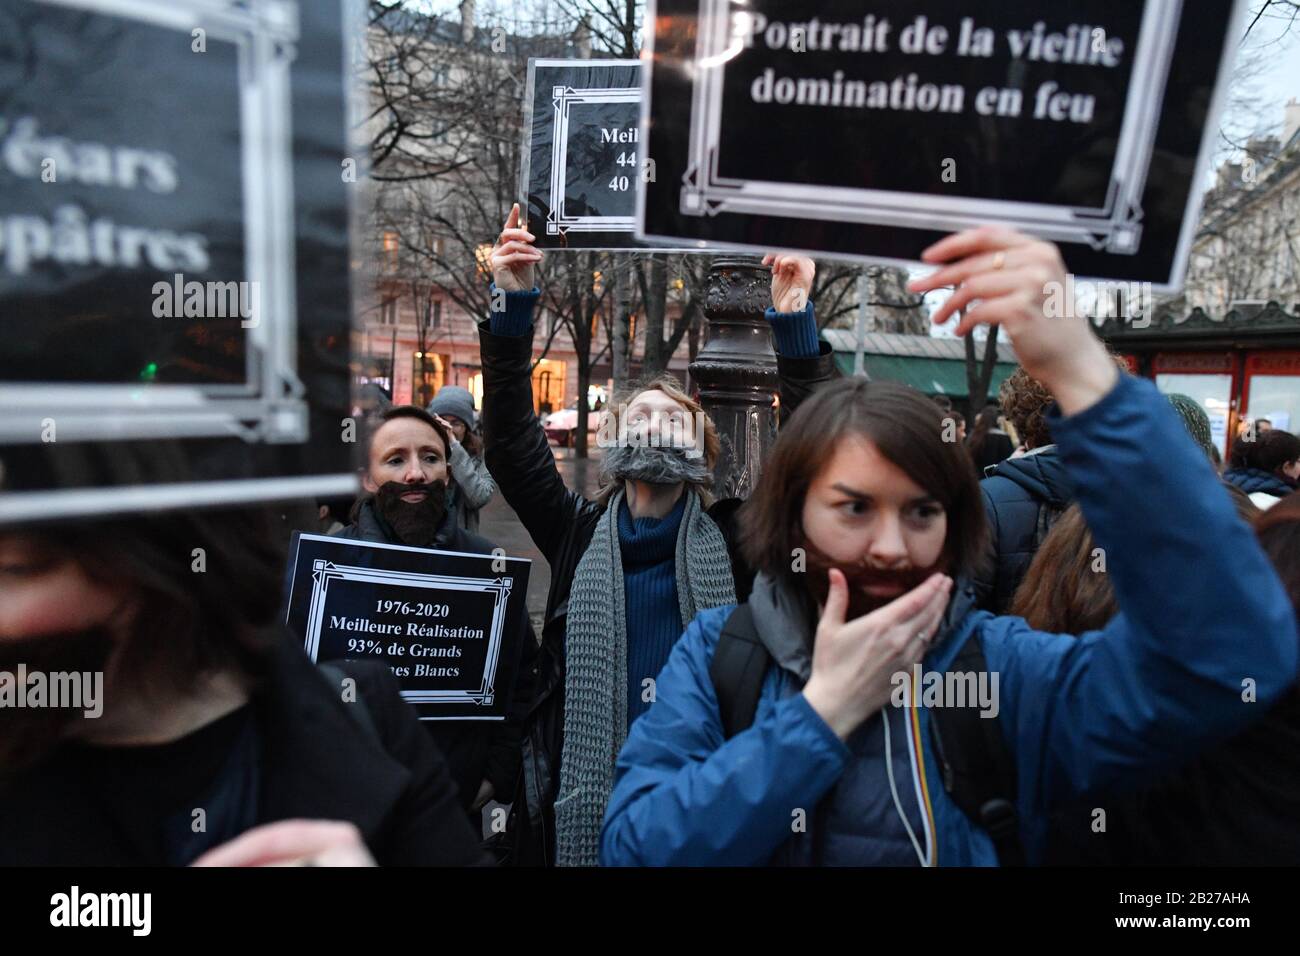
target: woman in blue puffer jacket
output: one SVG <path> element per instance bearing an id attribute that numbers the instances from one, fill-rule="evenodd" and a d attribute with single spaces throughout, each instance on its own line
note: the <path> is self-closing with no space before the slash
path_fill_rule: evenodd
<path id="1" fill-rule="evenodd" d="M 991 829 L 961 812 L 940 776 L 957 754 L 936 754 L 931 730 L 937 707 L 976 706 L 997 730 L 1014 769 L 1012 827 L 1028 862 L 1041 860 L 1048 809 L 1068 799 L 1118 792 L 1188 759 L 1263 715 L 1296 679 L 1298 646 L 1294 614 L 1276 575 L 1197 447 L 1152 384 L 1120 373 L 1083 318 L 1045 318 L 1042 303 L 1066 276 L 1056 247 L 991 226 L 949 237 L 927 251 L 926 261 L 948 264 L 912 288 L 960 287 L 935 318 L 936 323 L 978 299 L 957 328 L 960 336 L 981 322 L 1003 326 L 1027 371 L 1050 388 L 1057 402 L 1049 427 L 1068 466 L 1121 610 L 1105 629 L 1076 637 L 1035 632 L 1022 620 L 975 610 L 967 581 L 985 532 L 977 486 L 958 445 L 942 442 L 940 412 L 921 395 L 896 385 L 850 380 L 822 387 L 784 427 L 744 516 L 747 554 L 759 571 L 747 610 L 767 661 L 751 722 L 727 735 L 710 669 L 730 607 L 701 612 L 686 630 L 656 682 L 654 705 L 633 727 L 621 754 L 601 837 L 601 862 L 607 865 L 739 864 L 994 865 L 998 860 Z M 969 643 L 982 651 L 983 670 L 960 676 Z"/>

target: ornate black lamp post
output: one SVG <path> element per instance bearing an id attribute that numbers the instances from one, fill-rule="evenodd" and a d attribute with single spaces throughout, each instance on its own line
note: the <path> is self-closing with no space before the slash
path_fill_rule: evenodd
<path id="1" fill-rule="evenodd" d="M 708 322 L 707 341 L 690 367 L 691 380 L 699 385 L 699 400 L 716 425 L 721 441 L 721 451 L 715 470 L 713 490 L 716 497 L 748 498 L 757 484 L 765 458 L 776 437 L 776 416 L 773 402 L 778 390 L 778 372 L 764 311 L 771 305 L 770 271 L 755 257 L 730 256 L 714 259 L 708 278 L 704 313 Z"/>

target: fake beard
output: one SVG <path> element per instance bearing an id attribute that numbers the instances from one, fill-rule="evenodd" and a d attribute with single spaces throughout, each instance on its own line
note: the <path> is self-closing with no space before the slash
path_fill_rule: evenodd
<path id="1" fill-rule="evenodd" d="M 100 626 L 85 630 L 64 632 L 10 641 L 0 641 L 0 681 L 17 681 L 19 665 L 25 665 L 25 674 L 41 673 L 45 675 L 66 674 L 103 673 L 113 645 L 110 633 L 106 627 Z M 53 707 L 20 708 L 0 706 L 0 772 L 20 770 L 38 762 L 56 747 L 70 725 L 77 719 L 84 719 L 85 708 Z M 23 689 L 12 685 L 6 691 L 22 694 Z"/>
<path id="2" fill-rule="evenodd" d="M 943 570 L 946 563 L 943 559 L 930 567 L 889 570 L 872 568 L 863 563 L 851 565 L 835 561 L 805 540 L 807 582 L 809 590 L 820 605 L 824 606 L 829 594 L 828 572 L 832 567 L 837 568 L 845 575 L 849 599 L 845 614 L 846 621 L 860 617 L 888 604 L 918 586 L 933 574 Z M 888 587 L 897 589 L 896 593 L 886 596 L 878 596 L 867 592 L 866 587 Z"/>
<path id="3" fill-rule="evenodd" d="M 652 484 L 671 485 L 683 482 L 708 485 L 712 480 L 712 474 L 705 463 L 703 456 L 691 459 L 686 456 L 686 449 L 668 446 L 658 447 L 643 445 L 620 445 L 606 449 L 603 457 L 601 470 L 603 477 L 642 481 Z"/>
<path id="4" fill-rule="evenodd" d="M 388 524 L 402 543 L 415 547 L 427 547 L 431 546 L 446 514 L 446 496 L 447 484 L 444 479 L 425 484 L 419 483 L 386 482 L 375 492 L 375 505 L 381 516 Z M 427 496 L 420 502 L 406 502 L 400 496 L 422 490 Z"/>

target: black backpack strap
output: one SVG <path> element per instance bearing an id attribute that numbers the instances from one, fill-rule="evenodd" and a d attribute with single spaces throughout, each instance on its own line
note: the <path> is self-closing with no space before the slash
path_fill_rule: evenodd
<path id="1" fill-rule="evenodd" d="M 758 636 L 750 606 L 746 603 L 737 606 L 728 617 L 723 627 L 709 670 L 717 698 L 725 738 L 729 739 L 750 726 L 754 719 L 764 677 L 772 658 Z"/>
<path id="2" fill-rule="evenodd" d="M 945 789 L 969 819 L 990 835 L 1002 866 L 1024 866 L 1025 859 L 1019 835 L 1016 801 L 1016 768 L 997 719 L 982 717 L 977 707 L 933 708 L 930 713 L 930 727 Z M 952 672 L 981 674 L 987 672 L 987 663 L 979 640 L 973 633 L 949 667 Z"/>

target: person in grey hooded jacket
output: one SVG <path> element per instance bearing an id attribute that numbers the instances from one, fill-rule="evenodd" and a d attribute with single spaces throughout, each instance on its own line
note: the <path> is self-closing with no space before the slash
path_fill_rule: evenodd
<path id="1" fill-rule="evenodd" d="M 484 461 L 482 441 L 476 433 L 477 421 L 472 394 L 465 388 L 449 385 L 440 389 L 428 407 L 429 413 L 444 424 L 453 437 L 449 451 L 449 462 L 455 478 L 449 490 L 448 508 L 454 509 L 458 525 L 468 531 L 478 532 L 480 512 L 496 492 L 497 487 Z"/>

